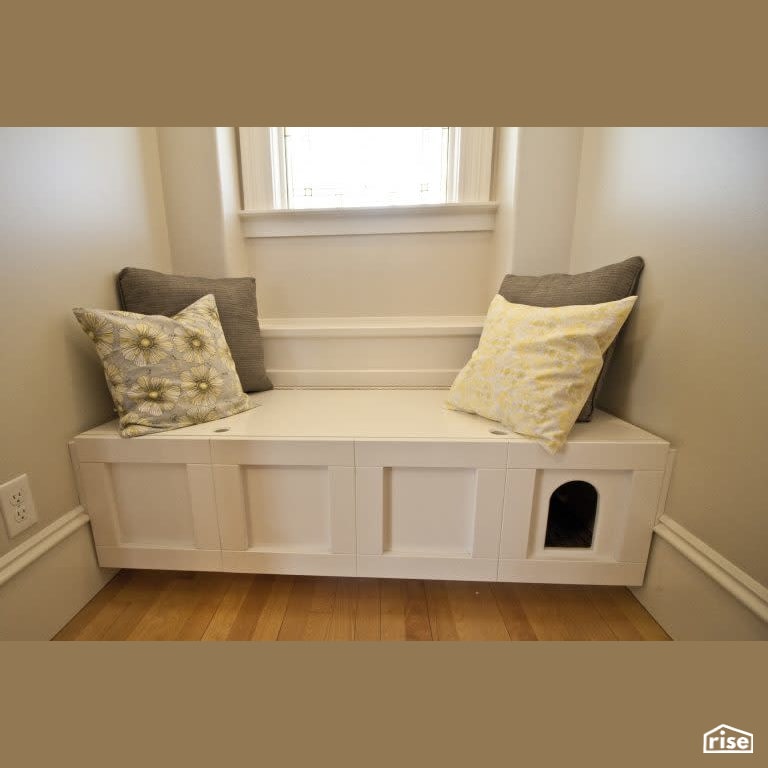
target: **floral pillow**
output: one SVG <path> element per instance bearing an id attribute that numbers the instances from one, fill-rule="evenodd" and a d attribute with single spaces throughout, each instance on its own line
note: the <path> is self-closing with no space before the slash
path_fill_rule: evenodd
<path id="1" fill-rule="evenodd" d="M 234 362 L 222 330 L 214 297 L 209 293 L 173 316 L 143 315 L 130 312 L 75 308 L 73 312 L 82 328 L 94 344 L 103 364 L 107 383 L 119 417 L 120 434 L 124 437 L 132 437 L 194 425 L 242 412 L 252 407 L 237 375 Z"/>
<path id="2" fill-rule="evenodd" d="M 601 370 L 604 353 L 616 336 L 633 308 L 636 296 L 602 304 L 549 307 L 545 308 L 511 303 L 496 294 L 489 308 L 478 347 L 452 384 L 446 403 L 449 408 L 475 413 L 500 423 L 519 434 L 532 438 L 552 454 L 561 450 Z"/>

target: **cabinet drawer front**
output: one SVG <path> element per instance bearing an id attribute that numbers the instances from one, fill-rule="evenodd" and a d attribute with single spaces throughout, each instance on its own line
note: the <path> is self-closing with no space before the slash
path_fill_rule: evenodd
<path id="1" fill-rule="evenodd" d="M 507 458 L 507 446 L 505 442 L 457 442 L 415 441 L 355 441 L 355 464 L 360 467 L 416 467 L 459 468 L 466 467 L 505 468 Z"/>
<path id="2" fill-rule="evenodd" d="M 665 466 L 669 447 L 667 443 L 650 441 L 630 443 L 593 442 L 568 443 L 560 453 L 551 456 L 535 443 L 520 441 L 510 441 L 507 467 L 519 469 L 646 470 L 661 470 Z"/>
<path id="3" fill-rule="evenodd" d="M 176 438 L 147 436 L 132 438 L 108 437 L 79 437 L 75 439 L 76 452 L 79 462 L 122 463 L 209 464 L 211 456 L 208 438 Z"/>
<path id="4" fill-rule="evenodd" d="M 233 438 L 213 439 L 210 444 L 213 464 L 244 465 L 260 465 L 345 466 L 354 467 L 354 446 L 352 441 L 284 440 L 260 440 Z"/>

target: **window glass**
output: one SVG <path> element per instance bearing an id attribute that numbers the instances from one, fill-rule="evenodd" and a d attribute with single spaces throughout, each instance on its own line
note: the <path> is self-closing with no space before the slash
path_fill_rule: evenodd
<path id="1" fill-rule="evenodd" d="M 447 199 L 448 137 L 450 129 L 443 127 L 285 127 L 284 132 L 286 189 L 288 208 L 295 209 L 427 204 L 445 203 Z"/>

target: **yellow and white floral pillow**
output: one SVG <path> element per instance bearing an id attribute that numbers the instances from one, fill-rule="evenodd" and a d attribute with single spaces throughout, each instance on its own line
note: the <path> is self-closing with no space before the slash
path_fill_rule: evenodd
<path id="1" fill-rule="evenodd" d="M 491 302 L 478 347 L 451 387 L 446 405 L 450 408 L 474 413 L 499 422 L 515 432 L 534 439 L 552 454 L 562 448 L 600 372 L 603 361 L 602 355 L 618 333 L 633 308 L 636 296 L 602 304 L 553 307 L 539 307 L 509 303 L 499 294 Z"/>
<path id="2" fill-rule="evenodd" d="M 209 294 L 196 301 L 173 317 L 158 315 L 143 315 L 129 312 L 77 308 L 73 311 L 81 327 L 92 341 L 103 364 L 106 379 L 119 419 L 120 432 L 123 437 L 133 437 L 202 423 L 241 412 L 252 407 L 243 390 L 221 326 L 214 296 Z"/>

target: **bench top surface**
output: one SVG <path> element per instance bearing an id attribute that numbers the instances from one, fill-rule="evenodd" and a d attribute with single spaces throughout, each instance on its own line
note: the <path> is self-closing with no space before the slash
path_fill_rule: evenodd
<path id="1" fill-rule="evenodd" d="M 133 441 L 190 438 L 277 438 L 382 439 L 491 440 L 531 442 L 529 438 L 513 433 L 497 423 L 478 416 L 448 409 L 444 404 L 447 390 L 408 390 L 404 389 L 336 390 L 286 389 L 259 393 L 249 396 L 255 408 L 243 413 L 203 424 L 132 439 Z M 667 443 L 663 439 L 607 413 L 595 410 L 591 423 L 576 423 L 569 437 L 569 443 L 615 442 L 646 442 Z M 114 420 L 83 433 L 80 437 L 119 438 L 117 422 Z M 498 436 L 492 430 L 504 432 Z"/>

